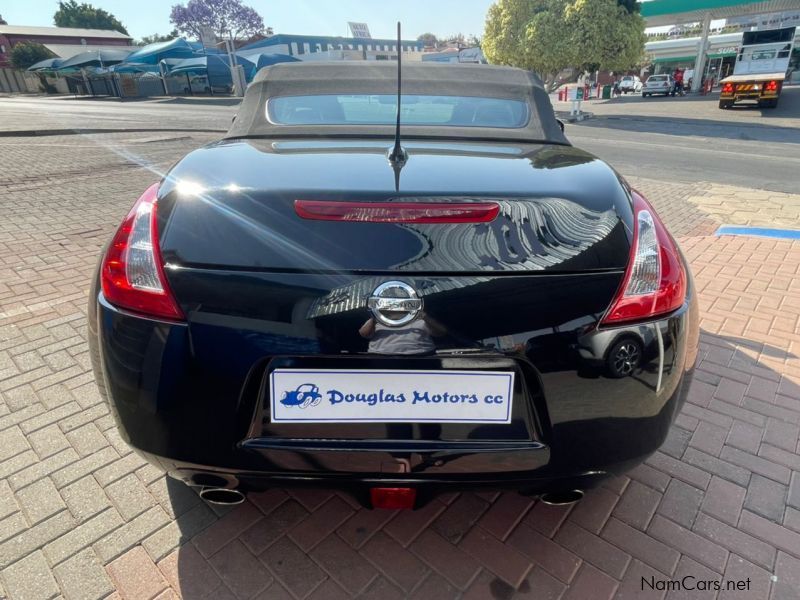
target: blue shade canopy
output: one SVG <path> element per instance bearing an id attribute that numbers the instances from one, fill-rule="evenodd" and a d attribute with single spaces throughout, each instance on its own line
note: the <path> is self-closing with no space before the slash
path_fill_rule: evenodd
<path id="1" fill-rule="evenodd" d="M 123 62 L 131 54 L 131 50 L 114 50 L 103 49 L 99 50 L 83 52 L 63 61 L 58 68 L 60 70 L 79 69 L 85 67 L 104 67 Z"/>
<path id="2" fill-rule="evenodd" d="M 247 66 L 245 69 L 248 81 L 250 81 L 260 69 L 275 64 L 285 62 L 301 62 L 299 59 L 285 54 L 270 54 L 259 51 L 252 51 L 250 52 L 241 52 L 237 53 L 237 57 L 242 57 L 252 62 L 254 66 L 251 72 L 247 72 Z"/>
<path id="3" fill-rule="evenodd" d="M 58 68 L 62 63 L 64 59 L 60 58 L 50 58 L 38 62 L 30 66 L 27 70 L 28 71 L 53 70 Z"/>
<path id="4" fill-rule="evenodd" d="M 147 45 L 132 53 L 128 58 L 128 62 L 137 63 L 143 63 L 156 65 L 160 60 L 171 58 L 189 58 L 195 55 L 200 49 L 196 47 L 198 45 L 188 42 L 182 38 L 177 38 L 164 42 L 159 42 Z"/>
<path id="5" fill-rule="evenodd" d="M 197 56 L 183 60 L 176 64 L 169 70 L 170 75 L 188 74 L 203 74 L 208 76 L 213 79 L 215 83 L 230 83 L 232 79 L 230 71 L 230 64 L 227 55 L 216 54 L 212 54 L 207 56 Z M 245 73 L 251 72 L 255 66 L 253 62 L 248 59 L 241 56 L 237 56 L 237 63 L 243 66 Z"/>
<path id="6" fill-rule="evenodd" d="M 125 61 L 125 62 L 113 66 L 110 70 L 117 73 L 138 73 L 153 72 L 158 73 L 159 71 L 158 65 Z"/>

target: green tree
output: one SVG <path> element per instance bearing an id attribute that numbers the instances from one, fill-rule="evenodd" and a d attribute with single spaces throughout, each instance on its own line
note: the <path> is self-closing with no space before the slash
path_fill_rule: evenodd
<path id="1" fill-rule="evenodd" d="M 26 69 L 36 63 L 45 59 L 55 57 L 55 54 L 40 43 L 24 41 L 15 44 L 11 51 L 10 57 L 12 66 L 19 69 Z"/>
<path id="2" fill-rule="evenodd" d="M 539 74 L 549 90 L 556 84 L 559 72 L 566 68 L 576 66 L 581 51 L 576 45 L 575 35 L 568 29 L 567 20 L 567 9 L 571 3 L 562 0 L 549 0 L 546 9 L 537 11 L 526 27 L 522 41 L 521 48 L 527 68 Z"/>
<path id="3" fill-rule="evenodd" d="M 101 8 L 97 8 L 87 3 L 78 4 L 76 0 L 59 1 L 59 7 L 54 16 L 54 22 L 57 27 L 64 27 L 115 30 L 127 35 L 127 30 L 115 16 Z"/>
<path id="4" fill-rule="evenodd" d="M 644 58 L 644 21 L 637 11 L 631 12 L 617 0 L 498 0 L 488 11 L 482 46 L 485 55 L 491 63 L 516 66 L 537 72 L 549 88 L 554 84 L 560 71 L 567 68 L 622 70 L 633 67 Z"/>
<path id="5" fill-rule="evenodd" d="M 482 42 L 482 49 L 489 62 L 497 64 L 516 66 L 536 71 L 535 65 L 527 62 L 526 49 L 527 38 L 526 31 L 529 24 L 537 14 L 546 10 L 550 0 L 497 0 L 488 10 Z"/>
<path id="6" fill-rule="evenodd" d="M 637 0 L 617 0 L 618 4 L 626 9 L 628 13 L 638 12 L 640 8 L 640 2 Z"/>
<path id="7" fill-rule="evenodd" d="M 174 28 L 171 32 L 165 35 L 157 34 L 158 33 L 147 36 L 143 36 L 140 40 L 135 41 L 135 45 L 142 46 L 154 43 L 169 41 L 178 37 L 179 37 L 179 32 Z"/>
<path id="8" fill-rule="evenodd" d="M 436 35 L 430 32 L 426 32 L 418 36 L 417 41 L 422 42 L 425 47 L 431 47 L 436 48 L 438 45 L 438 40 Z"/>
<path id="9" fill-rule="evenodd" d="M 644 45 L 646 41 L 644 20 L 637 12 L 631 13 L 615 0 L 573 0 L 565 10 L 566 23 L 576 44 L 577 55 L 573 65 L 583 71 L 609 70 L 616 71 L 630 69 L 644 60 Z"/>

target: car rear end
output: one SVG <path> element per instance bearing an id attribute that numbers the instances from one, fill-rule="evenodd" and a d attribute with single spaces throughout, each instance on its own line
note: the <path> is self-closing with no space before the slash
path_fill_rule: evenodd
<path id="1" fill-rule="evenodd" d="M 620 90 L 624 92 L 624 93 L 631 92 L 635 91 L 635 81 L 633 77 L 629 76 L 626 76 L 622 78 L 619 86 Z"/>
<path id="2" fill-rule="evenodd" d="M 647 79 L 643 87 L 643 96 L 650 96 L 656 94 L 670 95 L 673 91 L 674 83 L 669 75 L 653 75 Z"/>
<path id="3" fill-rule="evenodd" d="M 112 242 L 101 267 L 90 318 L 98 379 L 104 384 L 125 439 L 157 465 L 192 485 L 248 490 L 278 485 L 322 485 L 347 489 L 368 505 L 373 488 L 409 488 L 417 495 L 416 505 L 445 488 L 516 488 L 530 493 L 580 491 L 638 462 L 660 445 L 681 403 L 696 352 L 696 314 L 691 279 L 681 255 L 652 210 L 638 194 L 610 181 L 595 161 L 579 156 L 586 164 L 554 168 L 558 184 L 545 169 L 534 194 L 526 189 L 457 197 L 461 216 L 454 222 L 436 222 L 455 201 L 434 186 L 421 198 L 418 191 L 402 199 L 423 213 L 396 207 L 396 194 L 345 190 L 322 194 L 319 189 L 255 191 L 198 184 L 198 171 L 178 172 L 145 193 Z M 358 332 L 369 319 L 368 300 L 388 281 L 404 282 L 422 298 L 432 346 L 397 330 L 402 354 L 373 345 Z M 280 402 L 303 384 L 324 387 L 323 413 Z M 606 367 L 624 341 L 632 343 L 642 358 L 625 378 Z M 602 201 L 569 199 L 578 190 L 558 190 L 568 172 L 586 182 Z M 491 163 L 497 176 L 518 177 L 519 159 L 494 158 Z M 466 182 L 474 185 L 487 172 L 486 157 L 476 161 Z M 407 391 L 404 405 L 386 400 L 399 389 Z M 561 162 L 575 162 L 575 150 L 561 151 Z M 497 217 L 485 222 L 486 204 L 497 207 Z M 281 184 L 303 169 L 289 165 Z M 218 163 L 233 168 L 220 153 Z"/>
<path id="4" fill-rule="evenodd" d="M 753 102 L 762 107 L 773 108 L 777 105 L 778 99 L 782 90 L 784 77 L 782 73 L 768 75 L 736 75 L 728 77 L 720 82 L 721 86 L 719 101 L 719 108 L 729 108 L 740 102 Z"/>
<path id="5" fill-rule="evenodd" d="M 98 383 L 109 400 L 123 438 L 152 463 L 216 499 L 274 486 L 321 486 L 347 490 L 367 506 L 416 508 L 441 491 L 457 489 L 509 489 L 573 499 L 611 474 L 638 464 L 661 445 L 685 397 L 697 353 L 698 317 L 692 279 L 682 255 L 651 206 L 602 161 L 569 145 L 556 131 L 553 142 L 496 141 L 454 128 L 451 140 L 407 137 L 402 144 L 409 159 L 399 166 L 387 163 L 387 140 L 352 137 L 238 137 L 207 146 L 188 155 L 139 199 L 104 253 L 92 291 L 89 314 L 90 344 Z M 328 99 L 293 100 L 278 106 L 273 118 L 309 122 L 330 108 Z M 456 104 L 470 104 L 469 122 L 484 118 L 496 128 L 515 113 L 492 101 L 484 111 L 466 94 Z M 442 115 L 443 96 L 417 99 L 413 114 Z M 382 99 L 363 98 L 383 113 Z"/>

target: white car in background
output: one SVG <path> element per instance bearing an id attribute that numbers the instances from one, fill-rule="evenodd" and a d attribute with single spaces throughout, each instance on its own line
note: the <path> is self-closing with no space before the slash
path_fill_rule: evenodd
<path id="1" fill-rule="evenodd" d="M 652 75 L 646 81 L 642 90 L 642 96 L 645 97 L 657 94 L 663 94 L 666 96 L 673 95 L 674 97 L 676 91 L 675 82 L 672 76 L 668 74 L 661 74 L 659 75 Z"/>
<path id="2" fill-rule="evenodd" d="M 620 82 L 619 88 L 622 93 L 627 94 L 628 92 L 637 93 L 642 92 L 642 82 L 638 76 L 624 76 Z"/>

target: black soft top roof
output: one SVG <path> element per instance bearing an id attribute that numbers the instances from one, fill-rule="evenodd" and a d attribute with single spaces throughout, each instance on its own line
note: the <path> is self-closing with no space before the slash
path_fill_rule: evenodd
<path id="1" fill-rule="evenodd" d="M 291 125 L 271 123 L 266 117 L 266 105 L 269 98 L 279 96 L 339 94 L 396 94 L 397 63 L 393 61 L 343 61 L 333 62 L 282 63 L 261 69 L 248 87 L 235 121 L 225 137 L 232 138 L 252 136 L 259 137 L 394 137 L 394 126 L 349 124 L 345 125 Z M 524 101 L 530 106 L 530 119 L 525 127 L 516 129 L 487 127 L 423 126 L 402 126 L 402 136 L 410 138 L 434 138 L 538 142 L 569 144 L 555 119 L 549 97 L 535 74 L 516 68 L 483 65 L 412 63 L 404 62 L 402 66 L 402 90 L 405 95 L 445 95 L 512 99 Z"/>

